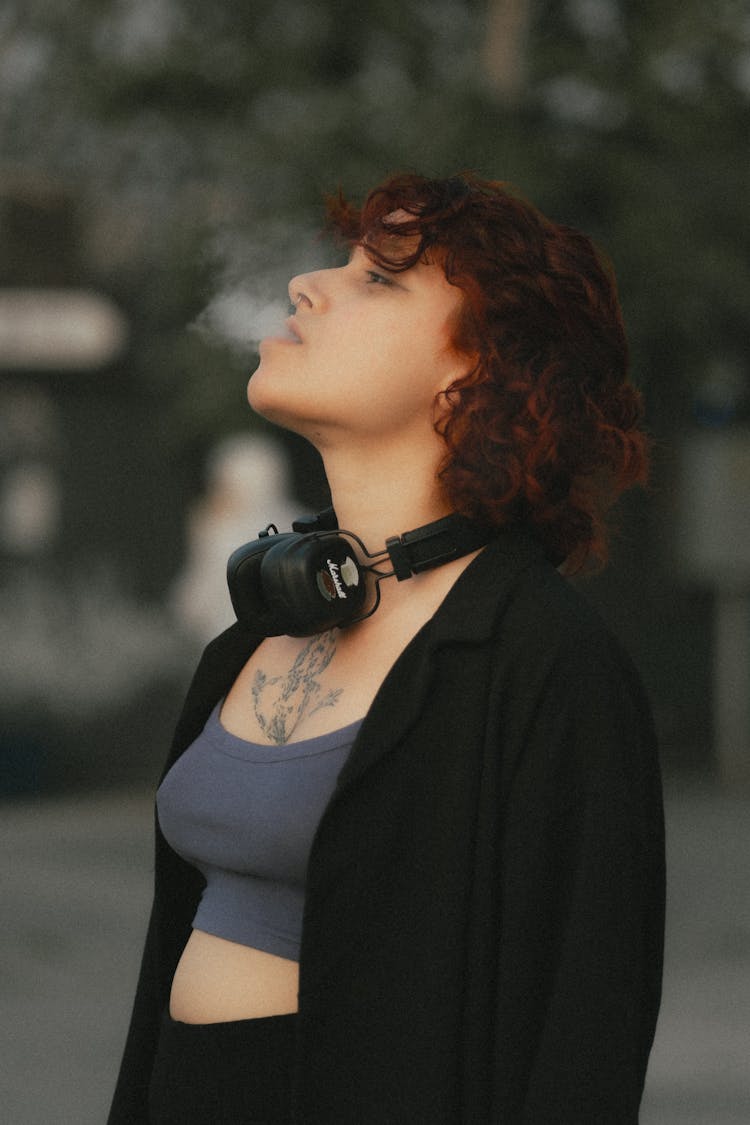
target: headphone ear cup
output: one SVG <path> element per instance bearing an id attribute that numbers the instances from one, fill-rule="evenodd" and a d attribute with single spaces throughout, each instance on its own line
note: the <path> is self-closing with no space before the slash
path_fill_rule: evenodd
<path id="1" fill-rule="evenodd" d="M 231 602 L 238 621 L 246 627 L 265 636 L 276 636 L 286 632 L 283 621 L 279 622 L 265 594 L 261 572 L 264 559 L 273 550 L 280 546 L 282 541 L 302 538 L 298 533 L 284 533 L 271 536 L 266 536 L 242 545 L 231 554 L 227 564 L 227 580 Z"/>
<path id="2" fill-rule="evenodd" d="M 316 533 L 289 537 L 286 542 L 276 544 L 261 560 L 261 582 L 265 599 L 275 621 L 282 626 L 281 632 L 293 636 L 308 636 L 347 624 L 360 614 L 366 595 L 366 585 L 363 572 L 348 541 L 334 533 Z"/>

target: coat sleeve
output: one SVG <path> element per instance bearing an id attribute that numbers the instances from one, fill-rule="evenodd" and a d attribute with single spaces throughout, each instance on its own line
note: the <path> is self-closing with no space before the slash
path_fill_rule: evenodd
<path id="1" fill-rule="evenodd" d="M 152 911 L 129 1029 L 107 1125 L 148 1125 L 148 1089 L 157 1039 L 159 1014 L 158 991 L 156 984 L 156 922 Z"/>
<path id="2" fill-rule="evenodd" d="M 155 895 L 149 922 L 129 1028 L 118 1078 L 107 1125 L 148 1125 L 148 1094 L 162 1015 L 168 1001 L 173 973 L 190 932 L 192 918 L 203 886 L 202 876 L 170 850 L 157 827 Z"/>
<path id="3" fill-rule="evenodd" d="M 605 634 L 572 646 L 553 664 L 535 708 L 533 721 L 515 765 L 504 812 L 501 875 L 501 925 L 495 1090 L 522 1089 L 515 1106 L 498 1107 L 497 1121 L 515 1120 L 524 1125 L 636 1125 L 660 998 L 664 917 L 664 848 L 662 798 L 656 746 L 649 707 L 635 671 L 614 641 Z"/>
<path id="4" fill-rule="evenodd" d="M 191 930 L 191 923 L 205 882 L 199 872 L 174 853 L 161 834 L 157 820 L 156 831 L 154 897 L 129 1029 L 107 1125 L 148 1125 L 148 1092 L 162 1015 L 168 1000 L 174 972 Z M 206 648 L 189 688 L 164 773 L 199 733 L 213 705 L 228 688 L 255 642 L 234 625 Z"/>

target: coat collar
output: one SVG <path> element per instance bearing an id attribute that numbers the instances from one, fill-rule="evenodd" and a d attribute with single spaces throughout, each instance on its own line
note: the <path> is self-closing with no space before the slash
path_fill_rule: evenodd
<path id="1" fill-rule="evenodd" d="M 543 549 L 526 530 L 514 527 L 502 530 L 461 574 L 435 614 L 419 631 L 394 664 L 377 694 L 361 728 L 353 750 L 339 777 L 337 793 L 348 787 L 402 738 L 416 722 L 424 709 L 436 669 L 436 654 L 440 648 L 456 645 L 481 645 L 491 638 L 517 578 L 532 565 L 546 565 Z"/>
<path id="2" fill-rule="evenodd" d="M 432 643 L 435 647 L 453 642 L 478 643 L 488 639 L 493 633 L 497 616 L 504 606 L 517 577 L 530 566 L 545 561 L 542 547 L 524 528 L 508 527 L 500 531 L 461 574 L 428 625 Z"/>

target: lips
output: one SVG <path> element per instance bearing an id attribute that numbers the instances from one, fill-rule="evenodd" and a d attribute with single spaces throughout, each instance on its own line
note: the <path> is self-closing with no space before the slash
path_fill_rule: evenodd
<path id="1" fill-rule="evenodd" d="M 300 346 L 303 342 L 301 334 L 297 325 L 293 323 L 293 316 L 283 321 L 283 328 L 280 326 L 276 333 L 265 336 L 259 341 L 261 350 L 265 345 L 276 344 L 282 344 L 294 346 Z"/>

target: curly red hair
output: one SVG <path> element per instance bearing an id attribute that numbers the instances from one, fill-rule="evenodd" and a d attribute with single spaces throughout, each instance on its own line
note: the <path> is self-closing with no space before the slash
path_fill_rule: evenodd
<path id="1" fill-rule="evenodd" d="M 449 282 L 462 289 L 464 299 L 453 330 L 453 345 L 474 360 L 470 372 L 446 391 L 436 426 L 448 448 L 439 474 L 447 497 L 456 511 L 497 526 L 520 521 L 533 527 L 552 558 L 577 571 L 589 560 L 604 562 L 607 552 L 606 510 L 623 490 L 647 478 L 648 442 L 641 428 L 642 408 L 639 392 L 628 380 L 628 351 L 613 271 L 586 235 L 550 220 L 506 185 L 466 173 L 447 179 L 430 179 L 414 174 L 396 175 L 371 192 L 360 209 L 339 196 L 328 199 L 328 221 L 349 244 L 362 244 L 374 260 L 391 271 L 403 271 L 424 260 L 440 264 Z"/>

